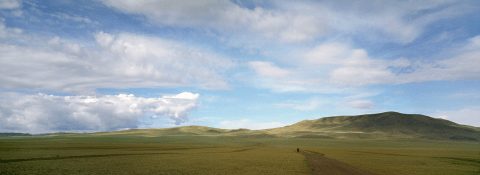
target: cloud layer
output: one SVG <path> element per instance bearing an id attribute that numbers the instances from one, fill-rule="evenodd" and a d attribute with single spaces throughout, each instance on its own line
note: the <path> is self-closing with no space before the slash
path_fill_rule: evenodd
<path id="1" fill-rule="evenodd" d="M 193 28 L 202 28 L 206 30 L 213 30 L 223 33 L 240 33 L 244 30 L 269 39 L 279 40 L 283 42 L 290 42 L 309 41 L 324 33 L 325 28 L 322 23 L 310 15 L 297 12 L 288 12 L 266 9 L 259 7 L 252 9 L 246 8 L 227 0 L 218 0 L 196 1 L 183 0 L 179 1 L 174 0 L 160 1 L 135 1 L 123 0 L 119 1 L 115 0 L 101 0 L 104 4 L 125 13 L 146 16 L 151 22 L 160 26 L 188 27 Z"/>
<path id="2" fill-rule="evenodd" d="M 96 88 L 116 88 L 120 89 L 144 87 L 176 87 L 181 86 L 196 87 L 202 89 L 229 89 L 228 84 L 219 73 L 223 72 L 234 66 L 234 62 L 217 54 L 206 51 L 195 47 L 184 45 L 180 43 L 159 38 L 126 33 L 122 33 L 117 36 L 110 34 L 99 32 L 94 35 L 97 47 L 86 47 L 74 42 L 65 41 L 58 37 L 49 39 L 44 47 L 11 45 L 7 44 L 0 44 L 0 68 L 2 72 L 0 76 L 0 88 L 9 89 L 52 90 L 58 92 L 65 92 L 75 94 L 93 94 Z M 4 31 L 9 32 L 16 30 L 10 29 L 2 29 L 0 24 L 0 37 Z"/>
<path id="3" fill-rule="evenodd" d="M 236 3 L 226 0 L 191 1 L 187 0 L 177 1 L 171 0 L 161 1 L 151 0 L 147 1 L 113 0 L 100 0 L 107 6 L 125 13 L 144 16 L 152 23 L 163 26 L 202 28 L 208 31 L 213 30 L 223 33 L 238 33 L 245 30 L 257 36 L 268 39 L 272 39 L 287 43 L 311 41 L 335 31 L 340 31 L 344 33 L 370 35 L 371 31 L 380 32 L 382 36 L 393 42 L 404 44 L 412 42 L 422 34 L 425 26 L 438 20 L 455 17 L 475 10 L 463 3 L 453 3 L 453 1 L 437 1 L 407 2 L 399 1 L 377 2 L 363 1 L 359 2 L 341 1 L 324 1 L 320 2 L 310 1 L 295 1 L 278 4 L 270 8 L 256 6 L 248 8 L 240 2 Z"/>
<path id="4" fill-rule="evenodd" d="M 65 131 L 85 132 L 121 130 L 127 128 L 136 128 L 140 124 L 139 119 L 143 118 L 147 114 L 154 114 L 152 118 L 167 117 L 175 121 L 176 126 L 187 121 L 189 112 L 196 109 L 200 104 L 198 100 L 200 94 L 194 94 L 187 92 L 175 95 L 167 95 L 160 98 L 145 98 L 122 94 L 118 95 L 86 96 L 59 96 L 40 94 L 29 95 L 25 94 L 10 92 L 2 92 L 0 95 L 0 127 L 2 131 L 38 133 Z"/>
<path id="5" fill-rule="evenodd" d="M 280 67 L 271 62 L 253 61 L 248 63 L 248 66 L 256 72 L 259 86 L 272 89 L 279 92 L 300 91 L 327 93 L 335 93 L 334 90 L 338 91 L 343 88 L 388 84 L 403 84 L 415 82 L 440 81 L 463 80 L 471 80 L 475 81 L 480 80 L 480 58 L 480 36 L 477 36 L 469 39 L 457 53 L 457 55 L 447 59 L 432 61 L 415 61 L 414 59 L 400 58 L 392 60 L 387 60 L 377 59 L 370 57 L 365 49 L 357 49 L 351 48 L 348 44 L 336 43 L 326 43 L 315 47 L 296 60 L 297 67 L 286 69 Z M 353 104 L 349 106 L 357 106 Z"/>

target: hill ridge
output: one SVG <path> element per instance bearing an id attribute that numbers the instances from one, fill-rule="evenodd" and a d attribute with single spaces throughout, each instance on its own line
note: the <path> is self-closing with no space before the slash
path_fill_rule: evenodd
<path id="1" fill-rule="evenodd" d="M 150 137 L 177 136 L 217 136 L 233 138 L 300 138 L 323 139 L 419 139 L 476 141 L 480 141 L 480 128 L 466 125 L 461 125 L 448 120 L 433 118 L 425 115 L 417 114 L 405 114 L 393 111 L 388 112 L 358 115 L 348 115 L 324 117 L 312 120 L 303 120 L 294 124 L 282 127 L 258 130 L 251 130 L 243 128 L 237 129 L 223 129 L 205 126 L 193 125 L 168 128 L 137 129 L 109 132 L 103 132 L 84 134 L 72 134 L 77 136 L 94 135 L 98 136 L 103 135 L 120 136 L 125 135 Z"/>

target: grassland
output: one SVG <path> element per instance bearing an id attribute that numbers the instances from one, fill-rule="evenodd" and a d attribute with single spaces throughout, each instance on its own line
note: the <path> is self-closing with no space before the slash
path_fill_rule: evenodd
<path id="1" fill-rule="evenodd" d="M 480 174 L 480 128 L 461 125 L 452 122 L 419 115 L 412 115 L 389 112 L 378 114 L 331 117 L 314 120 L 307 120 L 285 127 L 262 130 L 252 130 L 244 129 L 230 130 L 198 126 L 191 126 L 160 129 L 151 129 L 81 134 L 70 134 L 60 133 L 51 135 L 35 136 L 22 135 L 9 137 L 0 137 L 0 174 L 308 174 L 312 173 L 308 166 L 306 157 L 296 152 L 296 148 L 333 159 L 367 172 L 375 174 L 401 175 L 420 174 Z"/>
<path id="2" fill-rule="evenodd" d="M 0 142 L 0 174 L 309 174 L 304 156 L 295 152 L 293 148 L 257 147 L 217 146 L 182 146 L 159 144 L 127 143 L 92 143 L 70 142 Z"/>
<path id="3" fill-rule="evenodd" d="M 310 174 L 304 155 L 296 153 L 297 146 L 302 151 L 306 150 L 324 155 L 373 174 L 480 174 L 480 144 L 476 142 L 461 142 L 424 140 L 420 141 L 398 140 L 333 139 L 279 138 L 238 138 L 207 136 L 136 137 L 125 137 L 121 138 L 104 135 L 95 137 L 75 137 L 66 135 L 51 137 L 13 137 L 0 139 L 0 174 L 10 173 L 17 174 Z"/>

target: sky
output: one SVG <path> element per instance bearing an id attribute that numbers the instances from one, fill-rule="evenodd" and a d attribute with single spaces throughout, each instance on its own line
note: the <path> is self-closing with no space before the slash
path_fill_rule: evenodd
<path id="1" fill-rule="evenodd" d="M 445 0 L 423 1 L 380 1 L 374 0 L 352 1 L 280 1 L 258 0 L 244 1 L 222 0 L 18 0 L 0 0 L 0 131 L 28 133 L 77 132 L 97 132 L 133 129 L 164 128 L 193 125 L 230 129 L 246 128 L 254 130 L 281 127 L 302 121 L 341 115 L 358 115 L 393 111 L 409 114 L 420 114 L 449 120 L 460 124 L 480 127 L 480 1 L 455 1 Z"/>

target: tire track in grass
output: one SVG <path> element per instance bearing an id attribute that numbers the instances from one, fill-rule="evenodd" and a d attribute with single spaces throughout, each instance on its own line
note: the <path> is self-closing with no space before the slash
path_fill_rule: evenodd
<path id="1" fill-rule="evenodd" d="M 313 175 L 373 175 L 373 174 L 359 169 L 343 163 L 329 158 L 324 157 L 324 154 L 319 153 L 312 151 L 307 151 L 309 150 L 305 151 L 301 151 L 301 152 L 306 158 Z"/>

